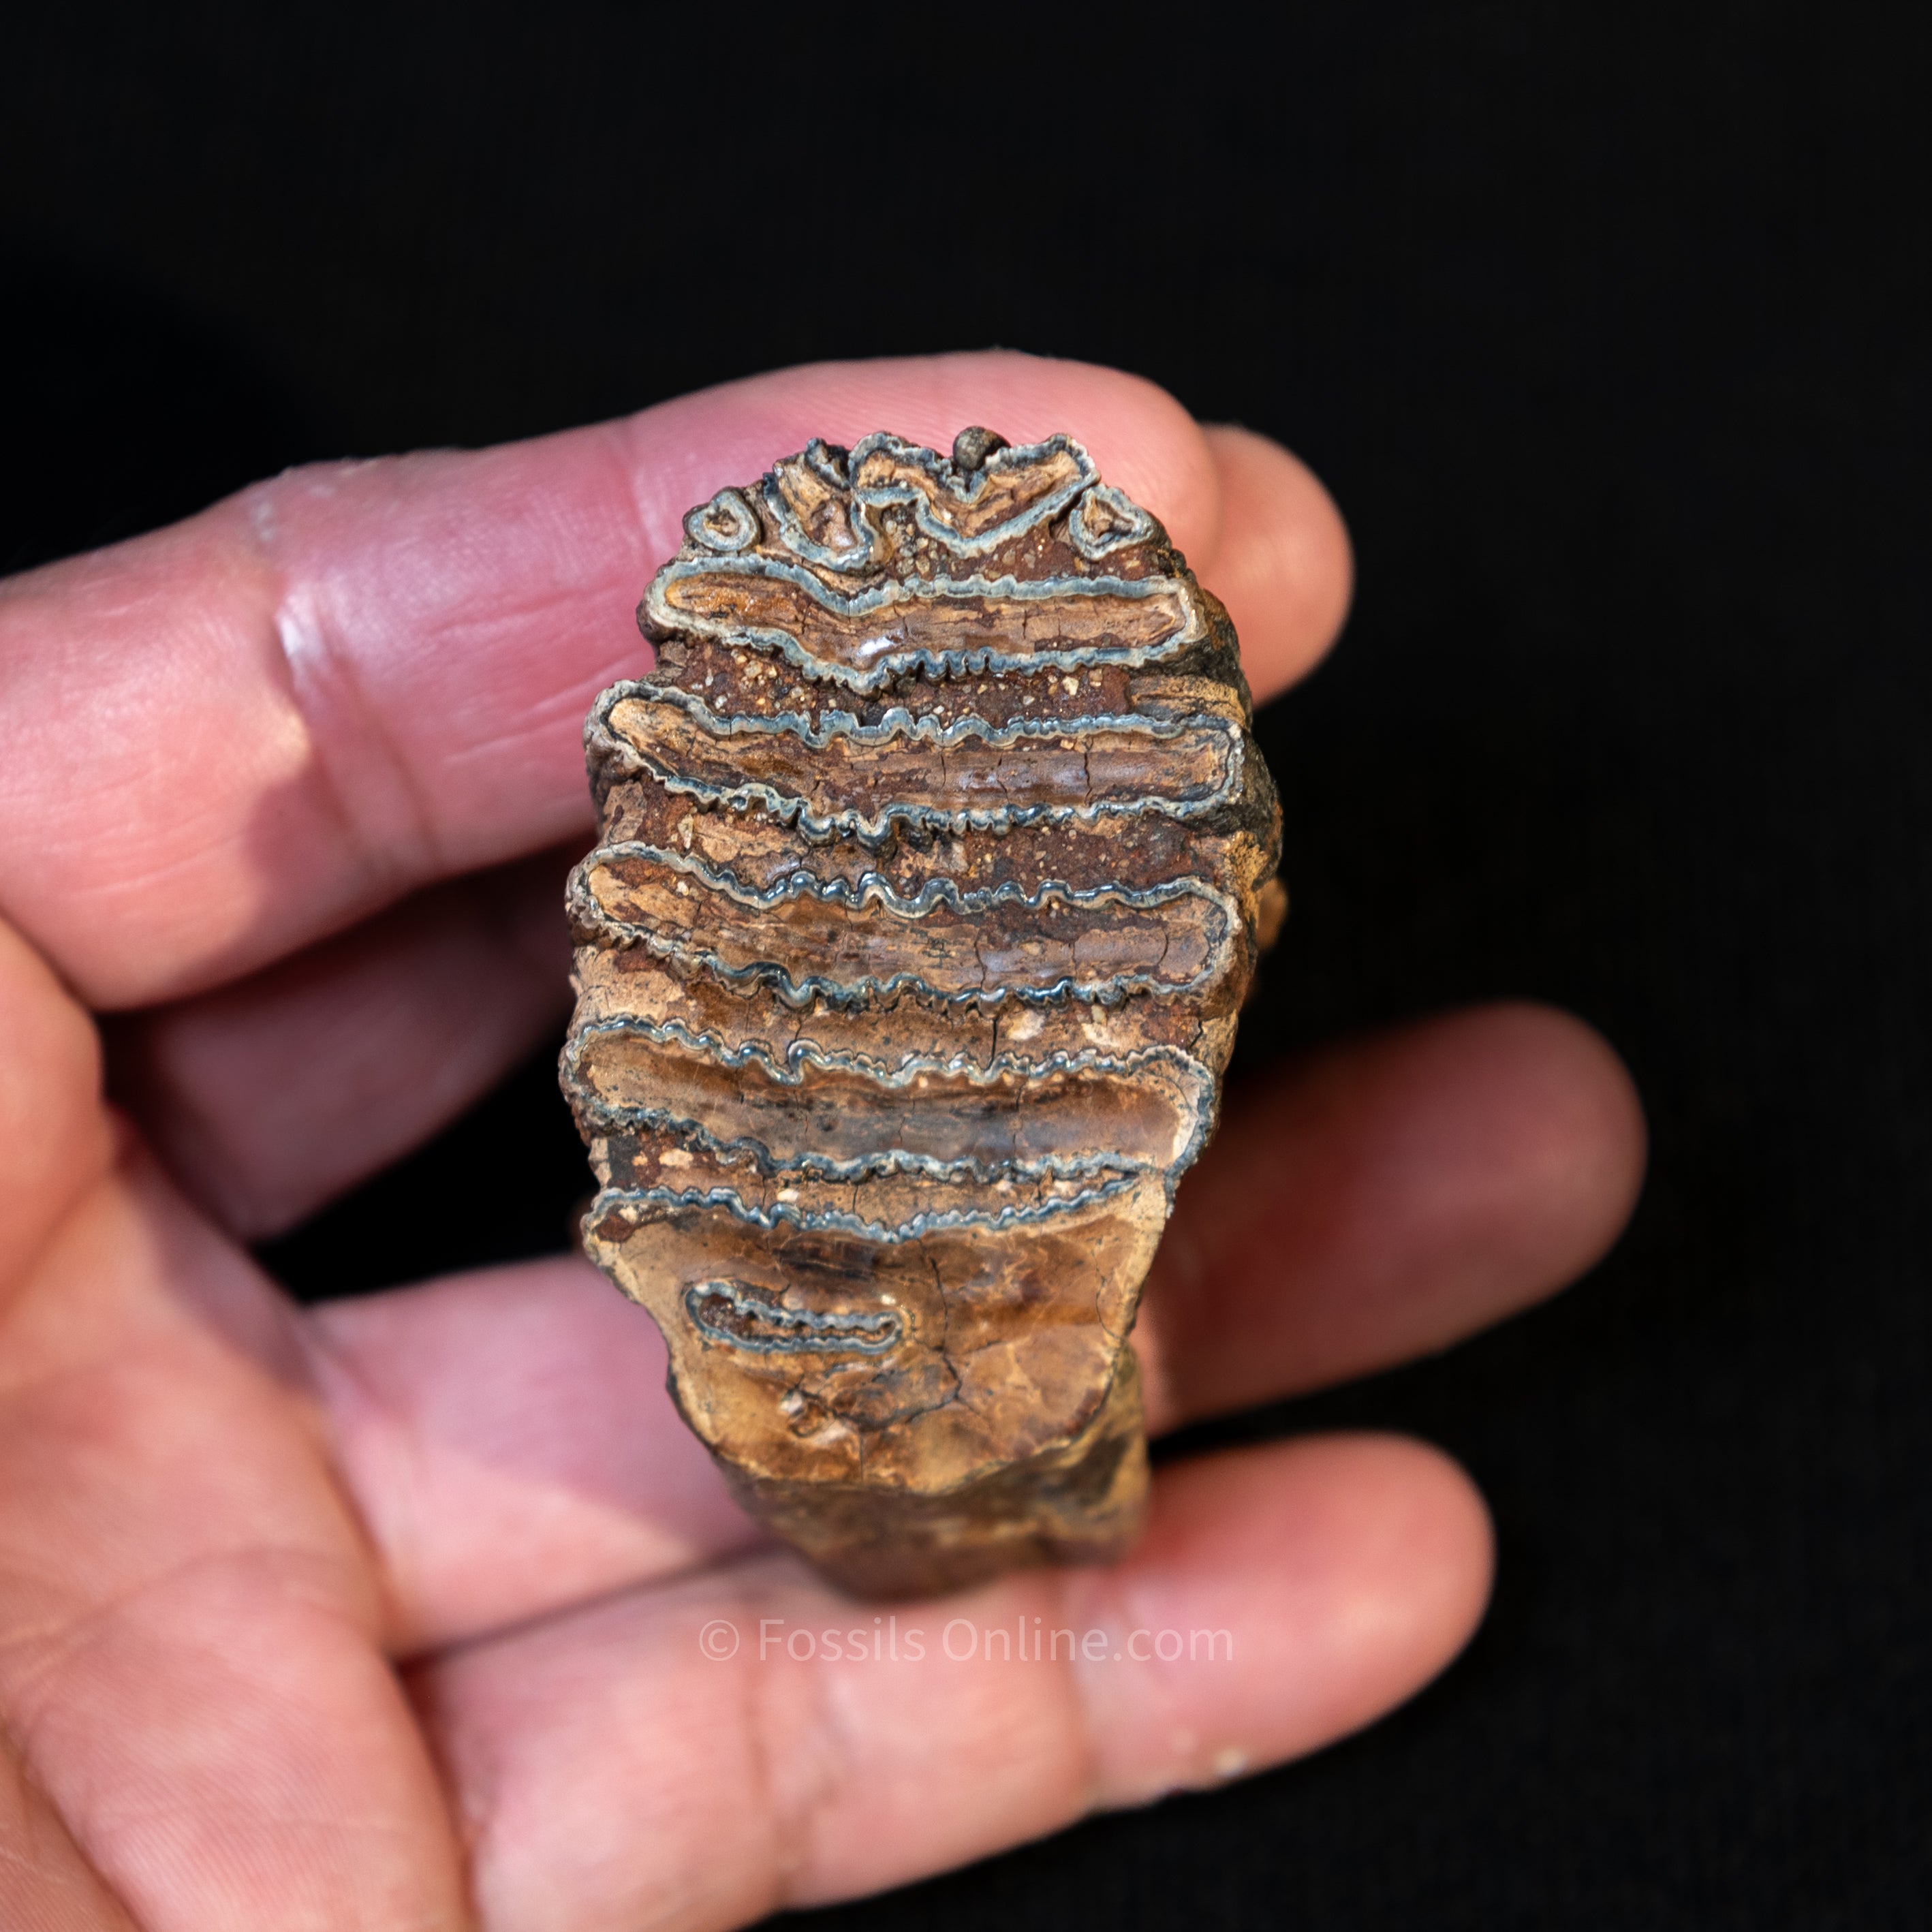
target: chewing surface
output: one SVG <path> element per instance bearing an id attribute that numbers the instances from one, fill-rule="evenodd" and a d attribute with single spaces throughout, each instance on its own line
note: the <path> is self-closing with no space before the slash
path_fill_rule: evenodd
<path id="1" fill-rule="evenodd" d="M 586 729 L 602 836 L 570 884 L 580 998 L 562 1076 L 603 1187 L 585 1220 L 586 1248 L 664 1331 L 676 1400 L 753 1508 L 836 1580 L 868 1594 L 935 1591 L 1019 1562 L 1105 1556 L 1134 1534 L 1146 1485 L 1138 1393 L 1126 1336 L 1179 1176 L 1205 1143 L 1261 934 L 1280 922 L 1279 818 L 1227 619 L 1150 516 L 1099 480 L 1083 448 L 1064 436 L 1022 449 L 970 430 L 946 457 L 879 434 L 848 452 L 819 442 L 696 509 L 640 610 L 658 668 L 602 695 Z"/>

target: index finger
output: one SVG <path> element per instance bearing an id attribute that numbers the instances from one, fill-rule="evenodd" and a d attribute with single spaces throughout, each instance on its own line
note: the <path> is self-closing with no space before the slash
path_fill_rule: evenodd
<path id="1" fill-rule="evenodd" d="M 1209 583 L 1222 537 L 1223 460 L 1174 399 L 1141 380 L 1089 366 L 997 353 L 802 368 L 722 387 L 612 423 L 476 453 L 442 452 L 300 470 L 252 488 L 173 528 L 0 585 L 0 701 L 9 718 L 9 754 L 0 776 L 0 906 L 96 1006 L 142 1005 L 220 984 L 327 933 L 424 882 L 538 850 L 590 826 L 580 726 L 598 690 L 649 663 L 631 615 L 650 572 L 676 548 L 685 510 L 817 436 L 852 440 L 882 426 L 940 447 L 972 421 L 1024 442 L 1065 429 L 1087 442 L 1103 476 L 1156 512 Z M 1270 664 L 1306 660 L 1270 643 L 1270 609 L 1236 610 Z M 1243 556 L 1256 554 L 1252 515 L 1235 522 Z"/>

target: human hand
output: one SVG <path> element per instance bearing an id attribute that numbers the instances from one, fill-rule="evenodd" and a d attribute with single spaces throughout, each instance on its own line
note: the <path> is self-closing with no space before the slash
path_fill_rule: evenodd
<path id="1" fill-rule="evenodd" d="M 1468 1479 L 1436 1451 L 1390 1436 L 1304 1438 L 1162 1468 L 1144 1541 L 1117 1567 L 1023 1574 L 897 1617 L 926 1632 L 924 1660 L 796 1658 L 782 1639 L 873 1624 L 760 1538 L 668 1405 L 656 1330 L 579 1258 L 505 1268 L 302 1312 L 256 1270 L 240 1244 L 280 1229 L 434 1131 L 559 1022 L 566 998 L 561 860 L 591 834 L 578 734 L 593 695 L 643 659 L 629 613 L 689 506 L 818 434 L 848 440 L 882 425 L 942 448 L 970 420 L 1022 441 L 1066 428 L 1170 533 L 1233 614 L 1258 700 L 1282 690 L 1328 648 L 1349 595 L 1347 539 L 1320 486 L 1284 452 L 1241 430 L 1201 430 L 1160 391 L 1112 372 L 998 354 L 788 371 L 533 443 L 294 471 L 161 532 L 0 585 L 0 1925 L 175 1929 L 716 1927 L 906 1881 L 1114 1806 L 1277 1762 L 1369 1722 L 1438 1671 L 1478 1620 L 1491 1572 L 1487 1518 Z M 1155 1432 L 1440 1348 L 1564 1283 L 1615 1238 L 1636 1190 L 1643 1130 L 1627 1077 L 1597 1036 L 1558 1013 L 1514 1005 L 1468 1011 L 1332 1048 L 1233 1095 L 1217 1142 L 1182 1188 L 1136 1333 Z M 952 1660 L 938 1638 L 952 1618 L 974 1629 L 1080 1633 L 1080 1658 Z M 103 1105 L 92 1010 L 113 1012 L 134 1120 Z M 1230 1632 L 1233 1658 L 1154 1654 L 1161 1632 Z"/>

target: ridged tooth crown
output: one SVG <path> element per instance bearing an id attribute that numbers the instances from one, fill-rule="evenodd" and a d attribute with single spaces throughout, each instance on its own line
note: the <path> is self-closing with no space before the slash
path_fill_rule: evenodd
<path id="1" fill-rule="evenodd" d="M 1102 482 L 1082 446 L 1063 435 L 1021 448 L 973 428 L 945 456 L 880 433 L 847 450 L 820 441 L 694 509 L 639 610 L 660 656 L 653 674 L 602 694 L 586 728 L 604 833 L 570 885 L 580 996 L 562 1076 L 604 1187 L 586 1221 L 588 1250 L 664 1329 L 680 1403 L 754 1504 L 836 1576 L 866 1588 L 934 1586 L 1022 1556 L 1092 1552 L 1119 1542 L 1138 1507 L 1138 1410 L 1124 1336 L 1177 1178 L 1205 1142 L 1270 895 L 1279 832 L 1273 788 L 1255 746 L 1232 628 L 1150 514 Z"/>

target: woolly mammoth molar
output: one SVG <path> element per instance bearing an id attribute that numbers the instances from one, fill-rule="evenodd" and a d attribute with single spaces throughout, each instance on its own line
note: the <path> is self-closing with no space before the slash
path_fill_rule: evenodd
<path id="1" fill-rule="evenodd" d="M 602 836 L 570 882 L 579 997 L 562 1076 L 602 1187 L 584 1221 L 586 1250 L 664 1333 L 674 1399 L 751 1509 L 844 1587 L 880 1596 L 934 1592 L 1025 1562 L 1105 1558 L 1132 1541 L 1148 1481 L 1138 1388 L 1127 1335 L 1177 1182 L 1210 1133 L 1239 1007 L 1280 910 L 1278 807 L 1256 744 L 1232 626 L 1150 514 L 1100 480 L 1084 448 L 1064 435 L 1023 448 L 973 428 L 944 456 L 881 433 L 846 451 L 821 442 L 694 509 L 640 609 L 657 668 L 599 697 L 586 730 Z"/>

